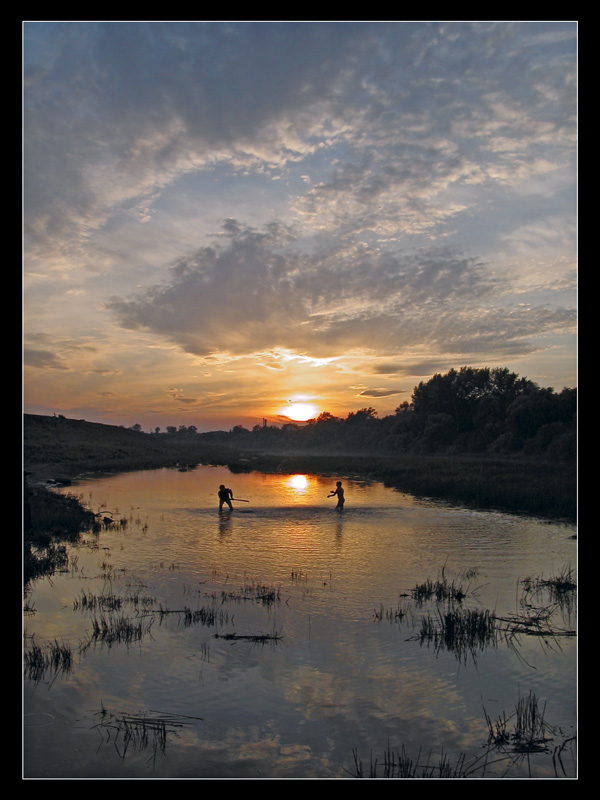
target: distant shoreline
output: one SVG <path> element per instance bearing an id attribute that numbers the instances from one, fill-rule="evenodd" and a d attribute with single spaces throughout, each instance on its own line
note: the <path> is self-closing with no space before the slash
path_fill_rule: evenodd
<path id="1" fill-rule="evenodd" d="M 153 435 L 81 421 L 63 421 L 70 424 L 56 424 L 52 417 L 25 420 L 24 465 L 30 485 L 66 485 L 79 478 L 161 468 L 186 469 L 201 465 L 225 466 L 234 472 L 308 473 L 379 481 L 392 488 L 420 497 L 434 498 L 475 508 L 528 514 L 571 522 L 577 520 L 577 474 L 575 465 L 518 458 L 471 455 L 452 456 L 386 455 L 303 452 L 261 452 L 193 441 L 177 444 L 163 441 Z"/>

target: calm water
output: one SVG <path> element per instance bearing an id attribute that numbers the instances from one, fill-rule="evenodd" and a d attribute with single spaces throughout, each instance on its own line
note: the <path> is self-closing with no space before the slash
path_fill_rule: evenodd
<path id="1" fill-rule="evenodd" d="M 73 652 L 72 665 L 26 676 L 24 688 L 24 776 L 40 778 L 351 778 L 356 751 L 368 776 L 371 757 L 381 763 L 387 747 L 419 760 L 480 756 L 488 736 L 486 717 L 512 716 L 519 699 L 534 693 L 554 731 L 549 751 L 576 733 L 576 638 L 528 636 L 462 651 L 418 639 L 422 617 L 435 614 L 436 602 L 419 605 L 410 594 L 417 585 L 444 578 L 466 588 L 462 608 L 494 611 L 499 618 L 520 614 L 524 578 L 550 579 L 576 564 L 575 526 L 421 501 L 378 484 L 344 479 L 347 503 L 343 515 L 334 511 L 335 499 L 326 499 L 336 481 L 310 475 L 231 474 L 226 468 L 199 468 L 191 471 L 159 470 L 84 481 L 71 488 L 90 509 L 127 522 L 108 527 L 69 550 L 69 569 L 33 586 L 24 620 L 25 646 L 60 643 Z M 511 768 L 509 776 L 555 777 L 551 754 L 543 753 Z M 237 511 L 218 516 L 216 492 L 222 482 L 250 503 L 236 503 Z M 573 608 L 561 608 L 553 628 L 575 628 Z M 576 775 L 571 747 L 563 761 L 569 777 Z M 488 777 L 503 775 L 505 762 L 485 772 Z M 118 621 L 129 626 L 114 634 Z"/>

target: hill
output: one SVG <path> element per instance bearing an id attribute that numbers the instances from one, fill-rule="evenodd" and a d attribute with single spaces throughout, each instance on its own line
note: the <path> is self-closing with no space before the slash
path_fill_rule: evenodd
<path id="1" fill-rule="evenodd" d="M 126 428 L 61 417 L 51 417 L 25 414 L 23 425 L 23 450 L 24 468 L 37 480 L 55 479 L 59 481 L 71 479 L 78 474 L 92 472 L 117 472 L 177 465 L 180 455 L 165 439 Z"/>

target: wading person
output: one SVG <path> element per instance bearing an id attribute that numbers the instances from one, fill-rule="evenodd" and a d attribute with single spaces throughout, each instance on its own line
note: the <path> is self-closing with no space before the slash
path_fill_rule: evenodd
<path id="1" fill-rule="evenodd" d="M 226 504 L 229 506 L 230 510 L 234 510 L 231 501 L 234 498 L 232 489 L 226 488 L 222 483 L 219 488 L 218 494 L 219 500 L 219 513 L 222 513 L 223 505 Z"/>
<path id="2" fill-rule="evenodd" d="M 329 497 L 337 496 L 338 499 L 336 507 L 336 511 L 343 511 L 345 499 L 341 481 L 337 481 L 335 490 L 331 492 L 328 496 Z"/>

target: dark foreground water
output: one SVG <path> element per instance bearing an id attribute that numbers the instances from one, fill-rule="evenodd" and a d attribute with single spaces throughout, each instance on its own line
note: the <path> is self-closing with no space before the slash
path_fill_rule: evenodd
<path id="1" fill-rule="evenodd" d="M 555 595 L 547 581 L 576 569 L 575 526 L 498 513 L 476 511 L 418 500 L 378 484 L 344 479 L 347 507 L 340 515 L 327 495 L 336 481 L 309 475 L 231 474 L 227 469 L 204 467 L 190 471 L 158 470 L 85 481 L 69 489 L 94 511 L 117 521 L 68 548 L 68 566 L 50 580 L 36 581 L 25 598 L 24 649 L 39 657 L 25 661 L 23 771 L 25 778 L 189 779 L 194 778 L 352 778 L 358 774 L 384 776 L 386 752 L 396 775 L 400 756 L 419 764 L 470 764 L 487 753 L 487 766 L 468 774 L 484 778 L 576 777 L 576 636 L 574 591 Z M 465 617 L 492 615 L 494 634 L 451 637 L 441 622 L 459 611 Z M 543 719 L 534 746 L 523 747 L 515 711 L 521 702 Z M 237 502 L 235 512 L 218 515 L 216 492 L 222 482 L 249 503 Z M 418 589 L 426 583 L 462 592 L 457 600 L 423 598 Z M 502 719 L 504 737 L 489 744 L 489 724 Z"/>

